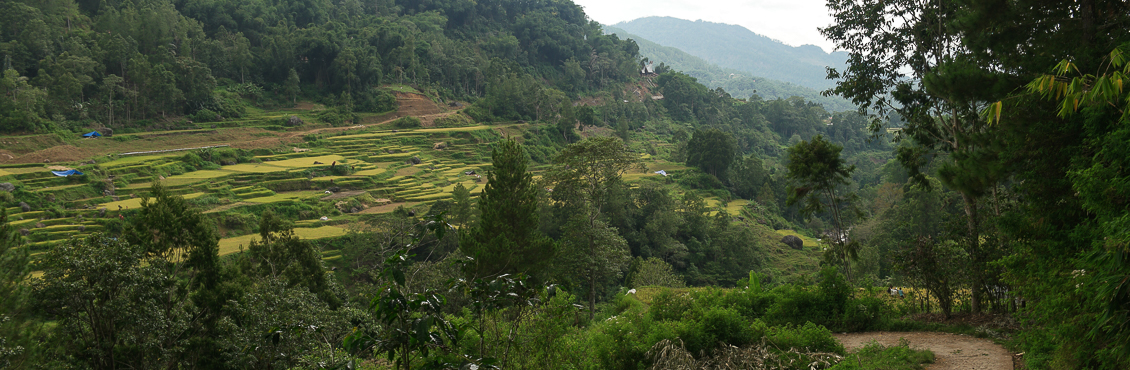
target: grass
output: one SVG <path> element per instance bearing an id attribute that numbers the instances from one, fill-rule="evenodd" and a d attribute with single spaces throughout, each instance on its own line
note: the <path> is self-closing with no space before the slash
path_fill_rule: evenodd
<path id="1" fill-rule="evenodd" d="M 279 193 L 274 195 L 254 198 L 244 200 L 245 202 L 262 204 L 282 202 L 293 201 L 308 198 L 316 197 L 324 194 L 323 192 L 315 191 L 297 191 L 295 192 L 291 192 Z"/>
<path id="2" fill-rule="evenodd" d="M 789 235 L 793 235 L 798 237 L 802 239 L 804 247 L 816 247 L 820 244 L 814 239 L 801 234 L 793 230 L 785 229 L 780 230 L 776 230 L 776 233 L 783 237 Z"/>
<path id="3" fill-rule="evenodd" d="M 353 175 L 360 176 L 371 176 L 383 173 L 387 170 L 386 169 L 380 168 L 376 168 L 374 169 L 370 169 L 358 171 L 353 173 Z"/>
<path id="4" fill-rule="evenodd" d="M 273 165 L 263 164 L 254 164 L 247 163 L 243 164 L 239 164 L 222 167 L 226 170 L 249 173 L 265 173 L 286 171 L 290 167 L 281 167 Z"/>
<path id="5" fill-rule="evenodd" d="M 136 198 L 128 199 L 101 204 L 94 208 L 105 208 L 108 210 L 116 210 L 120 206 L 125 209 L 136 208 L 140 208 L 141 198 L 140 197 Z"/>
<path id="6" fill-rule="evenodd" d="M 347 233 L 347 229 L 337 226 L 323 226 L 315 228 L 294 228 L 295 236 L 305 239 L 319 239 L 342 236 Z M 224 238 L 219 241 L 219 254 L 224 255 L 239 252 L 241 247 L 246 248 L 253 239 L 259 239 L 259 234 L 246 235 L 229 238 Z"/>
<path id="7" fill-rule="evenodd" d="M 292 168 L 306 168 L 318 166 L 328 166 L 336 161 L 340 164 L 345 163 L 345 157 L 335 154 L 329 154 L 331 155 L 326 155 L 311 157 L 303 157 L 277 161 L 265 162 L 264 165 Z M 315 160 L 324 164 L 314 164 Z"/>
<path id="8" fill-rule="evenodd" d="M 224 170 L 200 170 L 178 175 L 170 176 L 166 178 L 166 181 L 177 179 L 209 179 L 218 178 L 234 174 L 236 172 Z"/>
<path id="9" fill-rule="evenodd" d="M 839 363 L 831 368 L 838 370 L 861 369 L 917 370 L 925 369 L 925 365 L 935 361 L 935 354 L 928 350 L 919 350 L 911 349 L 908 342 L 902 340 L 899 345 L 886 347 L 873 342 L 848 355 Z"/>

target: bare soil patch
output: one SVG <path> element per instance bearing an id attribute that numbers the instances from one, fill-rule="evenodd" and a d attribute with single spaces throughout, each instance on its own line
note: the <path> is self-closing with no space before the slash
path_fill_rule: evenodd
<path id="1" fill-rule="evenodd" d="M 936 357 L 935 363 L 928 366 L 929 370 L 973 369 L 978 370 L 1013 370 L 1013 355 L 1000 345 L 995 343 L 990 340 L 963 335 L 931 332 L 870 332 L 864 333 L 833 334 L 850 351 L 858 349 L 873 341 L 885 346 L 899 345 L 900 339 L 907 339 L 911 348 L 920 349 L 927 349 L 933 352 Z"/>
<path id="2" fill-rule="evenodd" d="M 92 157 L 98 153 L 87 148 L 80 148 L 70 145 L 62 145 L 32 152 L 19 156 L 9 161 L 12 163 L 36 163 L 69 162 L 78 161 Z"/>
<path id="3" fill-rule="evenodd" d="M 399 116 L 415 116 L 419 117 L 434 114 L 444 113 L 446 110 L 434 103 L 431 99 L 424 95 L 411 93 L 395 92 L 398 104 L 397 112 Z"/>

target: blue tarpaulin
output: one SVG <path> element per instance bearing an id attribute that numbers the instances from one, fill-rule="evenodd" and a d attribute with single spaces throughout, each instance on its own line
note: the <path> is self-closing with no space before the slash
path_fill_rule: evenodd
<path id="1" fill-rule="evenodd" d="M 73 175 L 84 175 L 83 173 L 77 170 L 73 170 L 59 171 L 50 171 L 55 175 L 61 177 L 65 177 Z"/>
<path id="2" fill-rule="evenodd" d="M 82 135 L 83 137 L 88 138 L 97 137 L 101 137 L 102 135 L 97 131 L 93 131 Z"/>

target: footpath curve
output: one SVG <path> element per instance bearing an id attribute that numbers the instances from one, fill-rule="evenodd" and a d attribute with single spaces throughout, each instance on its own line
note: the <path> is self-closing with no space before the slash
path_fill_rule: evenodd
<path id="1" fill-rule="evenodd" d="M 885 346 L 899 345 L 900 338 L 905 338 L 912 349 L 928 349 L 935 354 L 935 362 L 927 366 L 927 370 L 948 370 L 952 369 L 975 370 L 1013 370 L 1013 365 L 1011 353 L 1001 346 L 989 340 L 965 335 L 931 332 L 868 332 L 858 333 L 833 334 L 841 342 L 849 352 L 862 347 L 873 341 Z"/>

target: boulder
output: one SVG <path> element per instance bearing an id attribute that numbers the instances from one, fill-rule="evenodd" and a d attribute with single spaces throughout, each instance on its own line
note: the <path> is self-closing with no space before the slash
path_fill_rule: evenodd
<path id="1" fill-rule="evenodd" d="M 15 190 L 15 186 L 11 183 L 10 182 L 6 182 L 4 183 L 0 183 L 0 190 L 11 192 Z"/>
<path id="2" fill-rule="evenodd" d="M 19 231 L 21 235 L 26 237 L 27 236 L 30 234 L 30 230 L 29 230 L 25 228 L 21 228 Z"/>
<path id="3" fill-rule="evenodd" d="M 304 121 L 300 118 L 296 116 L 292 115 L 287 119 L 286 124 L 288 126 L 299 126 L 304 124 Z"/>
<path id="4" fill-rule="evenodd" d="M 792 235 L 787 235 L 781 239 L 781 242 L 796 250 L 803 250 L 803 240 L 796 236 Z"/>
<path id="5" fill-rule="evenodd" d="M 22 212 L 29 212 L 31 211 L 31 207 L 25 202 L 20 202 L 19 204 L 19 208 L 20 206 Z"/>
<path id="6" fill-rule="evenodd" d="M 105 217 L 107 210 L 106 208 L 101 208 L 97 211 L 99 211 L 99 217 Z"/>
<path id="7" fill-rule="evenodd" d="M 417 156 L 413 156 L 409 161 L 414 165 L 422 163 L 422 160 Z"/>
<path id="8" fill-rule="evenodd" d="M 441 150 L 446 148 L 446 143 L 444 142 L 439 142 L 435 144 L 434 143 L 433 148 L 435 150 Z"/>

